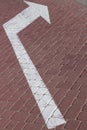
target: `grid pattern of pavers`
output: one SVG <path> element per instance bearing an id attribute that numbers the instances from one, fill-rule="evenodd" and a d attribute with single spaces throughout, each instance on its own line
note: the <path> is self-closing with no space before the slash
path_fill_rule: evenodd
<path id="1" fill-rule="evenodd" d="M 67 123 L 52 130 L 87 130 L 87 7 L 83 6 L 79 4 L 74 0 L 32 0 L 30 1 L 39 3 L 46 4 L 49 8 L 50 15 L 51 19 L 51 25 L 49 25 L 41 18 L 38 19 L 28 27 L 18 34 L 21 40 L 32 60 L 39 72 L 42 78 L 46 84 L 55 101 L 62 113 Z M 7 1 L 0 0 L 0 130 L 48 130 L 41 115 L 37 105 L 20 67 L 17 60 L 10 43 L 6 35 L 2 26 L 3 24 L 25 8 L 28 6 L 21 0 L 17 1 L 18 0 L 5 0 Z"/>

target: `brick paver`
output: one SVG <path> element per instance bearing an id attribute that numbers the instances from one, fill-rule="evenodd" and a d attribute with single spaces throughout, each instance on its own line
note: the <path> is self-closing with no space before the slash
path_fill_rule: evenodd
<path id="1" fill-rule="evenodd" d="M 23 44 L 40 74 L 47 86 L 55 101 L 63 115 L 66 121 L 66 124 L 57 127 L 51 130 L 87 130 L 87 7 L 80 4 L 74 0 L 32 0 L 30 1 L 35 2 L 49 6 L 50 17 L 52 22 L 50 25 L 45 21 L 41 18 L 39 18 L 29 26 L 22 31 L 18 34 Z M 10 43 L 2 26 L 4 23 L 23 10 L 28 6 L 21 0 L 17 1 L 18 0 L 5 0 L 7 1 L 0 0 L 0 59 L 0 130 L 48 130 L 45 125 L 44 121 L 29 87 L 17 60 Z"/>

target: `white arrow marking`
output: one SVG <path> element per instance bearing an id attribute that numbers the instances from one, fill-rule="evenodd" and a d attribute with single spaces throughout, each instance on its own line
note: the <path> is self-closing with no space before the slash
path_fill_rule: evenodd
<path id="1" fill-rule="evenodd" d="M 32 61 L 26 51 L 17 34 L 22 30 L 29 25 L 34 21 L 41 16 L 44 19 L 50 24 L 50 20 L 49 16 L 48 7 L 43 5 L 37 4 L 31 2 L 23 1 L 29 5 L 29 7 L 25 9 L 25 10 L 20 13 L 3 25 L 4 28 L 10 41 L 17 58 L 25 76 L 28 83 L 36 101 L 41 112 L 45 122 L 48 128 L 49 129 L 54 128 L 59 125 L 66 123 L 60 111 L 55 103 L 55 102 L 52 97 L 47 88 L 45 83 L 44 83 Z"/>

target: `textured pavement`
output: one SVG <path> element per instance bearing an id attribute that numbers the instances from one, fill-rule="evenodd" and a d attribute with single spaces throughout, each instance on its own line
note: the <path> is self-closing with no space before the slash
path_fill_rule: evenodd
<path id="1" fill-rule="evenodd" d="M 46 21 L 41 18 L 39 18 L 29 26 L 22 31 L 18 34 L 23 44 L 40 74 L 47 86 L 55 101 L 63 115 L 67 123 L 63 125 L 57 127 L 51 130 L 87 130 L 87 7 L 80 4 L 74 0 L 31 0 L 29 1 L 40 3 L 48 6 L 51 20 L 50 26 Z M 28 6 L 21 0 L 0 0 L 0 130 L 48 130 L 45 124 L 41 114 L 35 100 L 33 96 L 19 64 L 13 50 L 9 40 L 8 39 L 2 25 L 17 14 L 23 10 Z"/>

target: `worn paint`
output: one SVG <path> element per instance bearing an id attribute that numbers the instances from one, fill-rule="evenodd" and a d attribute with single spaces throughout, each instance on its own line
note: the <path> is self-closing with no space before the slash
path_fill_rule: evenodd
<path id="1" fill-rule="evenodd" d="M 29 6 L 29 7 L 25 9 L 25 10 L 18 14 L 13 18 L 3 25 L 3 26 L 10 41 L 16 56 L 22 69 L 27 81 L 32 92 L 36 101 L 41 112 L 45 122 L 48 128 L 48 129 L 55 128 L 57 126 L 65 123 L 65 121 L 60 111 L 55 103 L 55 102 L 50 93 L 46 85 L 39 74 L 31 59 L 26 51 L 17 34 L 34 21 L 41 16 L 43 18 L 50 24 L 51 23 L 50 20 L 48 9 L 48 7 L 43 5 L 37 4 L 31 2 L 27 2 L 25 1 Z"/>

